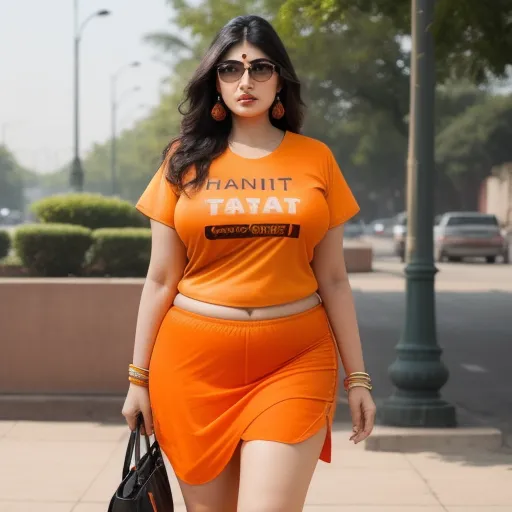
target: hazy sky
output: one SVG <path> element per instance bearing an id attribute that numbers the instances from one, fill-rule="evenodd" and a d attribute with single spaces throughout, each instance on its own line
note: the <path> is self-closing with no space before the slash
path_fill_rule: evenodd
<path id="1" fill-rule="evenodd" d="M 41 172 L 52 170 L 68 162 L 72 155 L 73 137 L 73 39 L 74 24 L 73 9 L 74 0 L 0 0 L 0 143 L 5 134 L 5 142 L 23 165 Z M 111 16 L 93 18 L 85 28 L 81 44 L 81 153 L 83 157 L 95 142 L 103 142 L 110 137 L 110 76 L 122 66 L 134 60 L 141 61 L 141 67 L 126 70 L 118 80 L 119 95 L 137 86 L 141 87 L 140 92 L 126 95 L 119 108 L 118 122 L 120 129 L 130 127 L 137 118 L 141 118 L 150 106 L 158 105 L 161 80 L 167 73 L 166 67 L 156 61 L 159 50 L 141 40 L 149 32 L 167 30 L 172 12 L 164 0 L 79 0 L 81 22 L 92 13 L 102 9 L 112 10 Z"/>

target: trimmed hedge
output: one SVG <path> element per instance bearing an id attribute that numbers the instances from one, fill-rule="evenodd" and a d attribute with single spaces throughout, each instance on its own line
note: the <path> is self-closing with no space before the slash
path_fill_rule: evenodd
<path id="1" fill-rule="evenodd" d="M 10 250 L 11 244 L 11 238 L 8 231 L 0 229 L 0 259 L 2 259 L 8 256 Z"/>
<path id="2" fill-rule="evenodd" d="M 143 215 L 139 213 L 131 203 L 117 198 L 107 197 L 97 194 L 78 193 L 74 194 L 58 195 L 42 199 L 34 203 L 31 209 L 39 221 L 45 223 L 55 223 L 72 224 L 86 227 L 92 230 L 113 227 L 144 227 L 149 226 L 148 220 Z"/>
<path id="3" fill-rule="evenodd" d="M 23 264 L 33 276 L 63 277 L 71 275 L 78 275 L 82 273 L 85 255 L 92 243 L 92 235 L 91 230 L 81 226 L 62 224 L 35 224 L 20 226 L 15 232 L 13 241 L 16 252 Z"/>
<path id="4" fill-rule="evenodd" d="M 144 277 L 147 273 L 151 251 L 151 230 L 147 228 L 107 228 L 95 230 L 92 234 L 94 242 L 88 254 L 88 265 L 90 273 L 94 274 L 107 275 L 114 277 Z"/>

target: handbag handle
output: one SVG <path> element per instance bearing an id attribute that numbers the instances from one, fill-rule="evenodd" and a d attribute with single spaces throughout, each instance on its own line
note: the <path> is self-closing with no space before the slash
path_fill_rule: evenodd
<path id="1" fill-rule="evenodd" d="M 140 446 L 141 428 L 144 422 L 143 416 L 140 412 L 137 418 L 136 429 L 131 432 L 125 456 L 123 467 L 122 477 L 123 481 L 128 474 L 130 470 L 130 466 L 133 455 L 135 450 L 135 465 L 137 466 L 140 460 Z M 150 442 L 148 435 L 144 434 L 146 445 L 147 452 L 149 453 L 151 449 Z"/>

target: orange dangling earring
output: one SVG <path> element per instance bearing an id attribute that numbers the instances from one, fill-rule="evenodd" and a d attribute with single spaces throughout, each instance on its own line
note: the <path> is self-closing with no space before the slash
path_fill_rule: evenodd
<path id="1" fill-rule="evenodd" d="M 272 109 L 272 116 L 273 118 L 278 120 L 282 118 L 285 114 L 285 109 L 278 95 L 277 94 L 276 98 L 276 102 Z"/>
<path id="2" fill-rule="evenodd" d="M 211 111 L 211 115 L 213 119 L 219 122 L 224 120 L 226 117 L 227 113 L 224 107 L 221 102 L 221 98 L 219 94 L 217 102 L 214 106 Z"/>

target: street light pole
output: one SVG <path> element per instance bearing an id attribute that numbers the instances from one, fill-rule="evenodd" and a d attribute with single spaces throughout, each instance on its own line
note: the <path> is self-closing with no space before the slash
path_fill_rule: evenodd
<path id="1" fill-rule="evenodd" d="M 117 79 L 123 71 L 131 67 L 136 67 L 140 66 L 140 62 L 134 61 L 121 68 L 111 76 L 111 177 L 112 195 L 115 196 L 118 190 L 117 181 L 117 108 L 118 104 L 117 97 Z M 138 90 L 136 87 L 132 90 Z"/>
<path id="2" fill-rule="evenodd" d="M 437 271 L 433 258 L 434 137 L 435 70 L 434 47 L 432 28 L 435 0 L 412 0 L 411 108 L 410 112 L 408 170 L 407 175 L 407 226 L 406 307 L 403 335 L 396 348 L 397 357 L 389 369 L 390 377 L 396 388 L 393 394 L 379 406 L 379 419 L 382 424 L 409 427 L 456 427 L 456 415 L 454 406 L 443 400 L 440 395 L 440 390 L 448 380 L 448 370 L 441 361 L 442 351 L 437 342 L 435 308 L 434 278 Z"/>
<path id="3" fill-rule="evenodd" d="M 117 182 L 116 169 L 117 161 L 116 163 L 117 154 L 116 141 L 117 137 L 116 130 L 117 104 L 116 106 L 116 80 L 114 75 L 111 82 L 111 127 L 112 131 L 111 140 L 111 170 L 112 190 L 112 194 L 114 197 L 117 193 Z"/>
<path id="4" fill-rule="evenodd" d="M 74 68 L 73 72 L 74 90 L 74 155 L 71 168 L 70 181 L 70 185 L 75 192 L 83 192 L 84 175 L 80 157 L 80 134 L 79 130 L 80 126 L 79 119 L 79 94 L 80 90 L 79 85 L 79 74 L 80 68 L 79 55 L 81 36 L 86 24 L 93 18 L 99 16 L 105 16 L 111 13 L 107 10 L 101 10 L 92 14 L 83 22 L 81 27 L 79 27 L 78 0 L 74 0 Z"/>
<path id="5" fill-rule="evenodd" d="M 79 136 L 79 48 L 80 38 L 78 26 L 78 0 L 74 0 L 74 24 L 75 28 L 74 35 L 74 157 L 72 162 L 71 177 L 70 175 L 71 186 L 75 191 L 80 192 L 83 190 L 83 172 L 80 159 Z"/>

